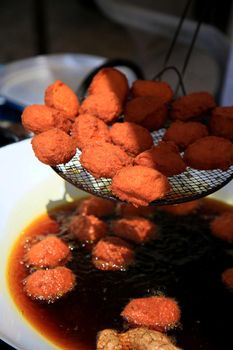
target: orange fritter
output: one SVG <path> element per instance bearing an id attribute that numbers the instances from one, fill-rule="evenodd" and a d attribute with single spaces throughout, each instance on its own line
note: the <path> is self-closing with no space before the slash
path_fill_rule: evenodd
<path id="1" fill-rule="evenodd" d="M 163 198 L 170 189 L 170 186 L 167 177 L 155 170 L 147 167 L 141 166 L 130 166 L 122 168 L 114 177 L 113 176 L 111 190 L 112 188 L 112 193 L 120 199 L 128 202 L 136 206 L 147 206 L 151 202 L 158 199 Z"/>
<path id="2" fill-rule="evenodd" d="M 95 94 L 87 96 L 80 106 L 80 113 L 83 114 L 87 113 L 95 116 L 104 121 L 105 123 L 110 124 L 116 120 L 120 115 L 122 113 L 122 109 L 123 109 L 122 103 L 119 98 L 116 94 L 110 91 L 102 94 Z"/>
<path id="3" fill-rule="evenodd" d="M 73 289 L 75 285 L 75 276 L 71 270 L 65 267 L 60 266 L 52 269 L 38 270 L 29 275 L 24 281 L 24 290 L 27 295 L 31 298 L 37 300 L 45 301 L 49 303 L 54 302 L 62 297 Z"/>
<path id="4" fill-rule="evenodd" d="M 175 101 L 172 103 L 172 107 L 170 115 L 173 119 L 178 119 L 184 121 L 191 119 L 191 118 L 200 117 L 209 113 L 216 105 L 216 104 L 212 95 L 207 92 L 195 92 L 188 95 L 180 97 Z"/>
<path id="5" fill-rule="evenodd" d="M 199 200 L 193 200 L 195 201 L 191 201 L 179 204 L 161 206 L 160 209 L 169 213 L 176 215 L 187 215 L 193 213 L 200 207 L 201 203 L 201 201 Z"/>
<path id="6" fill-rule="evenodd" d="M 39 105 L 35 104 L 26 107 L 23 112 L 21 117 L 22 119 L 22 123 L 25 129 L 32 132 L 36 134 L 46 131 L 53 128 L 58 128 L 68 133 L 70 130 L 72 123 L 68 116 L 62 112 L 53 108 L 51 108 L 45 105 Z"/>
<path id="7" fill-rule="evenodd" d="M 167 106 L 159 98 L 152 96 L 143 96 L 141 97 L 137 97 L 131 100 L 125 105 L 124 114 L 125 121 L 133 122 L 142 126 L 146 128 L 150 131 L 157 130 L 163 126 L 168 114 Z"/>
<path id="8" fill-rule="evenodd" d="M 217 107 L 212 111 L 209 128 L 210 126 L 210 133 L 213 135 L 226 138 L 232 141 L 233 141 L 233 106 L 228 106 L 230 107 Z"/>
<path id="9" fill-rule="evenodd" d="M 116 69 L 111 67 L 107 67 L 102 69 L 96 74 L 91 83 L 89 87 L 88 91 L 90 95 L 103 94 L 110 91 L 114 93 L 120 100 L 122 102 L 124 102 L 127 97 L 129 92 L 129 88 L 127 79 L 125 75 L 123 73 Z"/>
<path id="10" fill-rule="evenodd" d="M 104 122 L 96 117 L 89 114 L 80 114 L 76 119 L 72 127 L 71 134 L 76 143 L 77 146 L 80 150 L 87 145 L 92 141 L 98 140 L 109 141 L 111 140 L 108 127 L 107 126 Z"/>
<path id="11" fill-rule="evenodd" d="M 221 239 L 230 243 L 233 242 L 233 212 L 225 212 L 215 218 L 211 223 L 210 226 L 212 234 L 220 239 Z"/>
<path id="12" fill-rule="evenodd" d="M 115 234 L 116 235 L 136 243 L 142 243 L 149 240 L 150 239 L 155 237 L 157 233 L 157 227 L 154 223 L 149 220 L 145 218 L 135 216 L 135 217 L 122 218 L 114 221 L 112 221 L 112 229 Z"/>
<path id="13" fill-rule="evenodd" d="M 78 214 L 93 215 L 101 218 L 106 216 L 113 215 L 115 211 L 115 206 L 116 206 L 114 201 L 109 200 L 98 197 L 89 197 L 89 198 L 82 200 L 82 201 L 78 207 L 77 210 Z"/>
<path id="14" fill-rule="evenodd" d="M 55 236 L 48 236 L 43 239 L 32 246 L 25 255 L 24 261 L 28 266 L 43 267 L 54 267 L 65 264 L 71 256 L 69 246 L 59 238 Z"/>
<path id="15" fill-rule="evenodd" d="M 229 140 L 222 138 L 214 136 L 206 136 L 206 137 L 199 139 L 192 144 L 188 146 L 184 154 L 184 160 L 187 165 L 196 169 L 203 170 L 219 169 L 226 170 L 233 164 L 233 144 Z"/>
<path id="16" fill-rule="evenodd" d="M 41 133 L 33 137 L 32 142 L 31 140 L 33 150 L 37 158 L 42 162 L 48 165 L 53 166 L 60 164 L 64 164 L 68 162 L 75 155 L 76 151 L 76 147 L 73 139 L 60 129 L 55 128 Z"/>
<path id="17" fill-rule="evenodd" d="M 181 312 L 177 302 L 173 299 L 167 297 L 161 296 L 151 296 L 153 297 L 140 298 L 131 300 L 126 306 L 122 312 L 121 315 L 130 325 L 147 327 L 159 331 L 164 332 L 177 326 L 181 316 Z"/>
<path id="18" fill-rule="evenodd" d="M 106 225 L 105 222 L 99 219 L 93 215 L 75 215 L 71 220 L 68 229 L 73 236 L 82 242 L 92 241 L 96 241 L 105 236 L 106 235 L 108 230 Z"/>
<path id="19" fill-rule="evenodd" d="M 143 80 L 137 80 L 133 82 L 130 92 L 133 97 L 149 96 L 153 96 L 158 97 L 160 98 L 162 102 L 167 103 L 171 101 L 173 97 L 173 92 L 169 84 L 165 82 L 161 81 Z"/>
<path id="20" fill-rule="evenodd" d="M 170 126 L 166 131 L 163 138 L 164 141 L 172 141 L 178 146 L 180 150 L 184 150 L 190 144 L 194 142 L 198 139 L 204 137 L 208 135 L 208 131 L 207 127 L 203 124 L 198 122 L 183 122 L 178 120 L 178 121 L 173 122 Z"/>
<path id="21" fill-rule="evenodd" d="M 126 242 L 118 237 L 114 237 L 110 236 L 102 239 L 95 246 L 92 251 L 92 261 L 96 268 L 102 270 L 123 270 L 134 261 L 134 252 L 131 246 Z"/>
<path id="22" fill-rule="evenodd" d="M 233 268 L 229 268 L 227 269 L 223 272 L 221 276 L 222 280 L 222 281 L 229 290 L 233 291 Z"/>
<path id="23" fill-rule="evenodd" d="M 185 171 L 186 167 L 185 163 L 181 157 L 177 147 L 173 142 L 165 142 L 161 141 L 158 145 L 151 148 L 151 149 L 141 153 L 134 160 L 134 164 L 143 166 L 155 169 L 162 173 L 163 175 L 167 176 L 171 176 L 179 174 Z"/>
<path id="24" fill-rule="evenodd" d="M 45 91 L 45 104 L 50 107 L 60 110 L 74 119 L 77 115 L 79 110 L 79 101 L 77 95 L 73 92 L 71 88 L 61 81 L 60 80 L 56 80 L 53 84 L 49 85 Z"/>
<path id="25" fill-rule="evenodd" d="M 113 143 L 121 147 L 124 151 L 133 156 L 135 156 L 144 151 L 152 147 L 153 145 L 153 139 L 149 131 L 141 126 L 134 123 L 124 122 L 122 123 L 116 123 L 111 127 L 110 131 L 110 135 Z"/>
<path id="26" fill-rule="evenodd" d="M 96 178 L 106 177 L 107 178 L 111 178 L 115 175 L 117 171 L 126 166 L 132 164 L 132 158 L 118 146 L 105 142 L 95 142 L 88 145 L 84 148 L 80 157 L 80 162 L 85 169 L 89 172 Z"/>

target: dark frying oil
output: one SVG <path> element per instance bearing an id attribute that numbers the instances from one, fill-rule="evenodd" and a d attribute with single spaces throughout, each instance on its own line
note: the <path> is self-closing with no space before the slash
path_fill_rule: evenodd
<path id="1" fill-rule="evenodd" d="M 8 278 L 11 294 L 20 311 L 29 322 L 44 336 L 63 349 L 95 350 L 96 346 L 96 336 L 99 331 L 106 328 L 113 328 L 121 331 L 127 328 L 120 315 L 125 305 L 133 298 L 162 294 L 176 299 L 181 307 L 182 317 L 180 327 L 169 334 L 175 339 L 177 345 L 185 350 L 230 350 L 233 346 L 232 338 L 233 316 L 233 302 L 232 293 L 224 287 L 221 281 L 221 273 L 227 268 L 233 266 L 233 251 L 231 246 L 213 237 L 209 229 L 209 223 L 218 212 L 233 209 L 216 201 L 205 199 L 199 212 L 186 216 L 175 216 L 158 210 L 155 214 L 153 220 L 159 227 L 159 238 L 141 246 L 135 246 L 136 252 L 136 263 L 126 271 L 113 272 L 99 271 L 94 268 L 90 259 L 90 250 L 71 240 L 66 231 L 67 222 L 74 211 L 73 207 L 59 208 L 48 215 L 44 215 L 33 222 L 20 237 L 9 259 Z M 25 251 L 25 241 L 31 237 L 52 232 L 57 233 L 69 242 L 73 247 L 73 259 L 68 266 L 77 274 L 77 287 L 67 297 L 53 304 L 47 305 L 32 301 L 23 293 L 22 282 L 29 272 L 21 262 Z"/>

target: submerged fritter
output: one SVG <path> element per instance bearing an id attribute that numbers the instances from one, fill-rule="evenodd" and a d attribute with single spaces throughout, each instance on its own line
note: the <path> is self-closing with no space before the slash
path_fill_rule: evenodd
<path id="1" fill-rule="evenodd" d="M 218 216 L 211 222 L 210 226 L 212 234 L 220 239 L 221 239 L 230 243 L 232 243 L 233 241 L 233 211 L 228 211 L 230 212 L 225 212 Z"/>
<path id="2" fill-rule="evenodd" d="M 222 281 L 227 288 L 231 291 L 233 291 L 233 267 L 231 268 L 229 268 L 224 271 L 221 276 Z"/>
<path id="3" fill-rule="evenodd" d="M 214 136 L 208 136 L 195 141 L 193 144 L 189 145 L 184 154 L 184 160 L 187 165 L 196 169 L 203 170 L 219 169 L 226 170 L 233 164 L 233 144 L 229 140 L 222 138 Z"/>
<path id="4" fill-rule="evenodd" d="M 124 151 L 133 156 L 135 156 L 140 153 L 152 147 L 153 145 L 153 139 L 151 135 L 148 130 L 134 123 L 125 122 L 123 123 L 116 123 L 111 127 L 110 131 L 110 135 L 113 143 L 121 147 Z"/>
<path id="5" fill-rule="evenodd" d="M 116 173 L 118 171 L 123 167 L 130 165 L 132 163 L 132 159 L 118 146 L 105 142 L 94 142 L 84 148 L 80 157 L 80 162 L 85 169 L 89 172 L 96 178 L 106 177 L 107 178 L 112 178 Z"/>
<path id="6" fill-rule="evenodd" d="M 21 117 L 23 126 L 27 130 L 32 132 L 36 134 L 46 131 L 53 128 L 57 128 L 62 130 L 68 133 L 70 130 L 72 123 L 68 115 L 65 114 L 65 113 L 50 107 L 44 105 L 32 104 L 34 105 L 27 106 L 24 110 Z"/>
<path id="7" fill-rule="evenodd" d="M 197 117 L 200 117 L 205 115 L 209 113 L 216 105 L 216 104 L 212 95 L 207 92 L 195 92 L 188 95 L 180 97 L 172 103 L 172 108 L 170 114 L 171 115 L 172 119 L 176 119 L 184 121 Z"/>
<path id="8" fill-rule="evenodd" d="M 181 313 L 179 306 L 175 300 L 167 297 L 161 296 L 154 296 L 148 297 L 135 299 L 131 300 L 126 306 L 122 312 L 121 315 L 130 325 L 147 327 L 159 331 L 164 332 L 172 328 L 176 327 L 180 319 Z"/>
<path id="9" fill-rule="evenodd" d="M 118 333 L 112 329 L 105 329 L 98 334 L 97 341 L 97 350 L 181 350 L 173 344 L 169 337 L 162 333 L 154 330 L 142 327 L 137 327 L 122 333 Z"/>
<path id="10" fill-rule="evenodd" d="M 233 106 L 228 106 L 224 107 L 217 107 L 212 111 L 211 116 L 209 127 L 210 127 L 210 133 L 213 135 L 226 138 L 232 141 L 233 141 Z"/>
<path id="11" fill-rule="evenodd" d="M 96 350 L 124 350 L 125 348 L 121 343 L 117 331 L 113 330 L 114 329 L 105 329 L 98 333 L 97 339 Z"/>
<path id="12" fill-rule="evenodd" d="M 124 113 L 125 121 L 132 122 L 140 125 L 151 131 L 157 130 L 163 126 L 167 118 L 168 113 L 167 106 L 159 98 L 152 96 L 140 96 L 142 97 L 137 97 L 129 101 L 125 106 Z"/>
<path id="13" fill-rule="evenodd" d="M 109 92 L 109 91 L 114 93 L 120 100 L 123 103 L 127 97 L 129 90 L 128 82 L 126 76 L 121 72 L 115 68 L 111 67 L 108 67 L 101 69 L 94 77 L 88 89 L 89 94 L 93 95 L 102 94 L 104 95 Z"/>
<path id="14" fill-rule="evenodd" d="M 191 201 L 179 204 L 169 205 L 165 205 L 160 207 L 160 210 L 176 215 L 180 216 L 187 215 L 191 214 L 196 212 L 197 210 L 201 205 L 201 200 L 193 200 L 195 201 Z"/>
<path id="15" fill-rule="evenodd" d="M 42 240 L 36 243 L 29 249 L 25 255 L 24 259 L 25 263 L 29 266 L 40 267 L 54 267 L 65 264 L 70 259 L 71 255 L 70 250 L 67 244 L 59 238 L 51 235 L 43 238 Z"/>
<path id="16" fill-rule="evenodd" d="M 118 236 L 134 242 L 137 243 L 142 243 L 152 238 L 155 238 L 157 231 L 157 226 L 151 221 L 145 218 L 135 216 L 135 217 L 122 218 L 114 221 L 112 221 L 112 229 L 114 233 Z"/>
<path id="17" fill-rule="evenodd" d="M 47 131 L 41 133 L 33 137 L 32 142 L 31 140 L 33 150 L 37 158 L 42 162 L 46 164 L 51 166 L 55 166 L 59 164 L 64 164 L 68 162 L 68 161 L 72 159 L 76 152 L 76 147 L 74 142 L 72 138 L 63 131 L 56 128 L 54 128 Z"/>
<path id="18" fill-rule="evenodd" d="M 186 149 L 188 145 L 194 142 L 198 139 L 204 137 L 208 135 L 208 131 L 207 127 L 203 124 L 198 122 L 190 122 L 174 121 L 169 127 L 166 131 L 163 137 L 164 142 L 165 141 L 172 141 L 178 146 L 180 150 L 182 150 Z"/>
<path id="19" fill-rule="evenodd" d="M 110 91 L 108 92 L 103 93 L 105 94 L 95 94 L 87 96 L 80 106 L 80 113 L 83 114 L 87 113 L 93 115 L 97 117 L 106 123 L 109 124 L 113 123 L 121 114 L 123 109 L 123 106 L 121 101 L 117 95 Z"/>
<path id="20" fill-rule="evenodd" d="M 88 114 L 80 114 L 76 119 L 72 127 L 72 129 L 71 134 L 76 143 L 77 147 L 81 150 L 92 141 L 99 141 L 97 140 L 109 141 L 111 140 L 108 127 L 107 126 L 103 121 L 92 115 Z"/>
<path id="21" fill-rule="evenodd" d="M 75 276 L 71 270 L 63 266 L 59 266 L 51 269 L 37 270 L 28 276 L 24 281 L 24 289 L 27 295 L 31 298 L 37 300 L 45 301 L 49 303 L 53 302 L 59 299 L 69 292 L 74 288 L 76 279 Z"/>
<path id="22" fill-rule="evenodd" d="M 109 236 L 102 239 L 97 243 L 93 249 L 92 254 L 92 261 L 96 268 L 102 270 L 122 270 L 126 269 L 129 265 L 133 263 L 134 259 L 134 252 L 131 246 L 125 241 L 118 237 Z"/>
<path id="23" fill-rule="evenodd" d="M 63 112 L 68 115 L 73 119 L 78 115 L 79 107 L 79 101 L 77 96 L 68 85 L 59 80 L 56 80 L 53 84 L 49 85 L 45 91 L 45 104 L 50 107 L 54 108 Z"/>
<path id="24" fill-rule="evenodd" d="M 122 168 L 114 177 L 113 176 L 111 190 L 112 188 L 112 193 L 120 199 L 128 202 L 136 206 L 147 206 L 151 202 L 157 199 L 163 198 L 170 189 L 170 186 L 167 177 L 155 170 L 147 167 L 141 166 L 130 166 Z"/>
<path id="25" fill-rule="evenodd" d="M 186 167 L 185 163 L 181 157 L 177 147 L 173 142 L 161 142 L 156 146 L 152 147 L 151 149 L 141 153 L 134 160 L 134 164 L 148 167 L 157 170 L 166 176 L 171 176 L 179 174 L 185 171 Z"/>
<path id="26" fill-rule="evenodd" d="M 106 235 L 108 231 L 106 223 L 93 215 L 75 215 L 71 220 L 71 221 L 68 227 L 69 232 L 77 239 L 82 242 L 86 242 L 91 241 L 93 242 L 98 240 Z"/>
<path id="27" fill-rule="evenodd" d="M 171 101 L 173 97 L 173 92 L 169 84 L 163 81 L 143 80 L 135 80 L 132 85 L 130 92 L 133 97 L 150 96 L 154 96 L 159 98 L 162 102 L 167 103 Z"/>
<path id="28" fill-rule="evenodd" d="M 78 207 L 77 210 L 78 213 L 84 215 L 93 215 L 100 218 L 114 214 L 116 205 L 114 201 L 109 200 L 98 197 L 97 197 L 92 196 L 88 198 L 83 200 L 82 201 Z"/>
<path id="29" fill-rule="evenodd" d="M 126 203 L 118 203 L 117 210 L 118 215 L 125 217 L 138 216 L 149 217 L 153 215 L 156 211 L 157 210 L 155 206 L 146 206 L 148 207 L 142 206 L 136 207 L 133 205 Z"/>

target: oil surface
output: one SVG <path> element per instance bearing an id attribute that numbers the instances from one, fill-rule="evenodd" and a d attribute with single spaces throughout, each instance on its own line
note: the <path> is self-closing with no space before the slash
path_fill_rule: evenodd
<path id="1" fill-rule="evenodd" d="M 126 271 L 109 272 L 96 270 L 91 262 L 91 247 L 82 245 L 71 238 L 66 228 L 71 216 L 75 210 L 73 206 L 59 208 L 54 211 L 35 220 L 20 237 L 10 257 L 8 273 L 9 277 L 9 284 L 13 299 L 27 320 L 32 323 L 37 330 L 57 345 L 63 349 L 95 350 L 96 346 L 96 336 L 99 331 L 106 328 L 113 328 L 121 331 L 127 329 L 127 325 L 123 321 L 120 314 L 125 305 L 133 298 L 162 294 L 176 299 L 181 309 L 182 316 L 180 328 L 167 333 L 174 338 L 177 345 L 185 350 L 226 350 L 232 347 L 233 302 L 232 293 L 221 283 L 221 273 L 227 268 L 233 266 L 233 251 L 232 246 L 212 236 L 209 229 L 209 223 L 218 213 L 232 208 L 212 200 L 205 199 L 199 211 L 185 216 L 177 216 L 157 210 L 151 219 L 159 226 L 159 233 L 158 238 L 142 246 L 135 245 L 136 257 L 135 264 Z M 67 241 L 72 247 L 73 259 L 68 265 L 75 273 L 77 277 L 77 284 L 75 290 L 61 300 L 49 305 L 32 301 L 24 294 L 22 282 L 29 272 L 22 263 L 26 242 L 36 235 L 42 235 L 54 232 Z M 106 220 L 110 223 L 113 217 Z"/>

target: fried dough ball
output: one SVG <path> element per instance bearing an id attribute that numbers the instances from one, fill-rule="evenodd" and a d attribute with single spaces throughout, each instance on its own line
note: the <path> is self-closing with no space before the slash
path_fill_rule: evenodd
<path id="1" fill-rule="evenodd" d="M 68 229 L 72 235 L 73 234 L 75 238 L 82 242 L 97 241 L 106 235 L 108 230 L 107 226 L 104 221 L 103 221 L 99 219 L 93 215 L 77 215 L 72 218 L 68 228 Z"/>
<path id="2" fill-rule="evenodd" d="M 170 126 L 166 131 L 163 137 L 164 142 L 165 141 L 172 141 L 178 146 L 180 150 L 182 150 L 186 149 L 188 145 L 194 142 L 199 139 L 208 135 L 208 130 L 206 126 L 205 125 L 198 122 L 183 122 L 178 120 L 178 121 L 173 122 Z"/>
<path id="3" fill-rule="evenodd" d="M 161 81 L 143 80 L 137 80 L 133 82 L 130 92 L 133 97 L 150 96 L 154 96 L 160 98 L 163 103 L 167 103 L 171 101 L 173 97 L 173 92 L 169 84 L 165 82 Z"/>
<path id="4" fill-rule="evenodd" d="M 124 102 L 128 96 L 129 90 L 128 82 L 126 76 L 121 72 L 115 68 L 109 67 L 101 69 L 97 74 L 96 74 L 91 83 L 88 89 L 89 95 L 104 94 L 110 91 L 114 93 L 119 98 L 121 102 Z"/>
<path id="5" fill-rule="evenodd" d="M 77 95 L 73 92 L 71 88 L 61 81 L 60 80 L 56 80 L 53 84 L 49 85 L 45 91 L 45 104 L 50 107 L 54 108 L 63 112 L 73 119 L 78 115 L 79 107 L 79 101 Z"/>
<path id="6" fill-rule="evenodd" d="M 163 198 L 170 189 L 169 183 L 167 179 L 164 175 L 157 171 L 153 169 L 142 166 L 130 166 L 122 168 L 114 177 L 113 176 L 111 189 L 113 194 L 117 196 L 120 200 L 126 201 L 136 206 L 147 206 L 151 202 L 157 199 Z"/>
<path id="7" fill-rule="evenodd" d="M 59 266 L 52 269 L 38 270 L 29 275 L 24 281 L 24 290 L 27 295 L 32 299 L 43 301 L 50 303 L 54 302 L 62 297 L 73 289 L 75 285 L 75 276 L 71 270 L 63 266 Z"/>
<path id="8" fill-rule="evenodd" d="M 233 141 L 233 106 L 228 106 L 224 107 L 216 107 L 212 112 L 210 122 L 210 133 L 213 135 L 226 138 L 232 141 Z"/>
<path id="9" fill-rule="evenodd" d="M 101 239 L 92 250 L 92 261 L 96 268 L 102 270 L 123 270 L 127 268 L 134 260 L 134 252 L 131 246 L 119 237 L 114 237 L 110 236 Z"/>
<path id="10" fill-rule="evenodd" d="M 149 220 L 145 218 L 139 217 L 129 217 L 127 218 L 123 218 L 113 221 L 112 222 L 112 230 L 114 234 L 118 236 L 126 239 L 136 243 L 142 243 L 147 241 L 150 239 L 155 237 L 157 232 L 157 227 L 154 223 Z"/>
<path id="11" fill-rule="evenodd" d="M 146 217 L 152 215 L 156 212 L 156 210 L 154 206 L 140 207 L 142 206 L 136 207 L 127 203 L 119 203 L 117 209 L 118 214 L 123 217 L 138 216 L 144 216 Z"/>
<path id="12" fill-rule="evenodd" d="M 97 179 L 102 177 L 111 178 L 115 175 L 117 171 L 126 166 L 132 163 L 132 159 L 118 146 L 105 142 L 95 142 L 88 145 L 84 148 L 80 157 L 80 162 L 85 169 L 90 173 Z"/>
<path id="13" fill-rule="evenodd" d="M 141 126 L 134 123 L 125 122 L 123 123 L 116 123 L 111 127 L 110 131 L 110 135 L 113 143 L 121 147 L 124 151 L 133 156 L 135 156 L 144 151 L 152 147 L 153 145 L 153 139 L 149 131 Z"/>
<path id="14" fill-rule="evenodd" d="M 89 114 L 80 114 L 76 119 L 72 127 L 71 133 L 72 137 L 75 141 L 78 148 L 81 150 L 87 145 L 91 142 L 97 140 L 109 141 L 111 140 L 108 127 L 107 126 L 104 122 L 96 117 Z"/>
<path id="15" fill-rule="evenodd" d="M 177 348 L 166 335 L 160 332 L 146 328 L 141 327 L 137 328 L 131 329 L 126 332 L 122 333 L 118 333 L 112 329 L 106 329 L 98 333 L 97 342 L 97 350 L 182 350 Z"/>
<path id="16" fill-rule="evenodd" d="M 126 122 L 132 122 L 140 125 L 151 131 L 157 130 L 162 127 L 165 122 L 167 118 L 168 114 L 167 106 L 161 100 L 156 97 L 152 96 L 140 96 L 142 97 L 137 97 L 128 102 L 125 106 L 124 113 L 124 117 Z"/>
<path id="17" fill-rule="evenodd" d="M 229 288 L 229 290 L 233 291 L 233 268 L 229 268 L 227 269 L 223 272 L 221 276 L 222 280 L 222 281 L 227 288 Z"/>
<path id="18" fill-rule="evenodd" d="M 42 162 L 48 165 L 53 166 L 60 164 L 64 164 L 68 162 L 68 161 L 72 159 L 76 152 L 76 147 L 73 139 L 69 136 L 63 131 L 56 128 L 54 128 L 47 131 L 41 133 L 33 137 L 32 142 L 31 140 L 33 150 L 37 158 Z"/>
<path id="19" fill-rule="evenodd" d="M 193 200 L 195 201 L 191 201 L 179 204 L 171 205 L 167 205 L 160 207 L 161 210 L 172 214 L 181 216 L 186 215 L 188 215 L 194 212 L 199 208 L 201 204 L 201 200 Z"/>
<path id="20" fill-rule="evenodd" d="M 96 350 L 126 350 L 121 343 L 119 338 L 118 335 L 117 331 L 116 331 L 112 329 L 105 329 L 98 333 L 97 340 Z"/>
<path id="21" fill-rule="evenodd" d="M 134 299 L 129 302 L 121 313 L 121 315 L 130 325 L 137 326 L 147 327 L 161 332 L 165 332 L 170 329 L 176 327 L 180 319 L 181 313 L 180 309 L 177 303 L 174 299 L 162 296 L 153 296 L 149 297 Z"/>
<path id="22" fill-rule="evenodd" d="M 178 119 L 184 121 L 188 120 L 192 118 L 203 116 L 205 114 L 209 113 L 216 105 L 216 104 L 212 95 L 207 92 L 195 92 L 188 95 L 180 97 L 175 101 L 172 104 L 172 109 L 170 115 L 172 119 Z"/>
<path id="23" fill-rule="evenodd" d="M 185 171 L 186 165 L 179 153 L 177 146 L 172 142 L 161 142 L 156 146 L 152 147 L 151 149 L 141 153 L 134 159 L 134 164 L 143 166 L 155 169 L 162 173 L 163 175 L 167 176 L 171 176 L 179 174 Z"/>
<path id="24" fill-rule="evenodd" d="M 55 267 L 59 265 L 63 265 L 67 263 L 71 256 L 69 246 L 59 238 L 55 236 L 47 236 L 40 241 L 34 244 L 25 255 L 24 259 L 25 263 L 29 266 L 40 267 L 40 268 L 45 267 Z"/>
<path id="25" fill-rule="evenodd" d="M 224 212 L 213 220 L 210 225 L 211 231 L 213 235 L 221 239 L 230 243 L 232 243 L 233 241 L 233 212 Z"/>
<path id="26" fill-rule="evenodd" d="M 229 140 L 215 136 L 206 136 L 194 142 L 193 144 L 189 145 L 184 154 L 184 158 L 183 158 L 187 165 L 196 169 L 203 170 L 219 169 L 226 170 L 233 164 L 233 144 Z"/>
<path id="27" fill-rule="evenodd" d="M 113 215 L 115 211 L 115 204 L 113 201 L 97 197 L 89 197 L 89 198 L 82 200 L 77 210 L 78 213 L 84 215 L 93 215 L 100 218 L 103 217 Z"/>
<path id="28" fill-rule="evenodd" d="M 68 133 L 71 127 L 72 123 L 68 116 L 62 112 L 53 108 L 47 107 L 49 106 L 44 105 L 32 104 L 34 105 L 27 106 L 24 110 L 21 117 L 23 126 L 27 130 L 32 132 L 36 134 L 46 131 L 53 128 L 57 128 L 62 130 Z"/>
<path id="29" fill-rule="evenodd" d="M 137 328 L 131 329 L 124 333 L 119 333 L 118 337 L 123 347 L 118 349 L 121 350 L 159 350 L 182 350 L 175 346 L 171 341 L 168 336 L 160 332 L 150 329 L 141 327 Z M 98 350 L 102 350 L 101 348 Z"/>
<path id="30" fill-rule="evenodd" d="M 121 114 L 123 109 L 122 103 L 118 96 L 112 92 L 110 91 L 103 94 L 95 94 L 87 96 L 80 106 L 80 113 L 83 114 L 87 113 L 93 115 L 97 117 L 106 123 L 109 124 L 113 123 Z"/>

